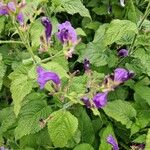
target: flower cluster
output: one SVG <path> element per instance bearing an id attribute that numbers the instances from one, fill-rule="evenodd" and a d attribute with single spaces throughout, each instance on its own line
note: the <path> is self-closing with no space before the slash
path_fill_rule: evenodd
<path id="1" fill-rule="evenodd" d="M 17 1 L 10 1 L 12 2 L 7 2 L 9 3 L 5 4 L 2 2 L 0 2 L 0 15 L 11 15 L 15 16 L 17 21 L 18 21 L 21 26 L 24 25 L 24 17 L 22 12 L 22 8 L 25 6 L 25 2 L 23 0 L 22 2 L 18 4 L 18 3 L 15 2 Z"/>
<path id="2" fill-rule="evenodd" d="M 114 70 L 114 74 L 107 76 L 105 78 L 101 86 L 101 91 L 103 92 L 96 93 L 92 100 L 91 100 L 87 97 L 86 96 L 80 99 L 83 101 L 83 102 L 87 107 L 88 108 L 95 106 L 97 108 L 103 108 L 107 103 L 107 98 L 108 94 L 110 91 L 114 91 L 116 87 L 117 87 L 121 84 L 130 79 L 134 76 L 134 73 L 131 71 L 129 71 L 123 68 L 118 68 Z"/>

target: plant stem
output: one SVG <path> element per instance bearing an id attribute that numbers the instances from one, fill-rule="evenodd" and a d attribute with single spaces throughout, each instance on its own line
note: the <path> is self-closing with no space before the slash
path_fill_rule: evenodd
<path id="1" fill-rule="evenodd" d="M 10 43 L 13 44 L 23 44 L 23 42 L 21 41 L 14 41 L 10 40 L 8 41 L 0 41 L 0 44 Z"/>
<path id="2" fill-rule="evenodd" d="M 144 21 L 148 16 L 150 13 L 150 2 L 149 2 L 146 9 L 143 17 L 138 26 L 139 31 L 140 31 Z M 129 49 L 129 55 L 130 57 L 132 53 L 133 54 L 132 52 L 134 49 L 134 45 L 137 38 L 138 33 L 137 35 L 136 33 L 133 39 L 132 43 Z M 120 65 L 127 57 L 125 57 L 121 59 L 116 66 L 116 67 Z M 134 52 L 135 52 L 136 51 L 134 51 Z"/>
<path id="3" fill-rule="evenodd" d="M 58 56 L 63 56 L 65 54 L 62 54 L 62 51 L 59 51 L 59 52 L 52 56 L 44 59 L 40 62 L 44 63 L 47 62 Z"/>
<path id="4" fill-rule="evenodd" d="M 27 49 L 35 64 L 37 64 L 37 62 L 35 58 L 34 54 L 32 50 L 28 40 L 30 39 L 26 39 L 24 35 L 19 29 L 17 25 L 17 24 L 14 23 L 18 31 L 18 33 L 22 41 L 22 42 Z M 27 41 L 27 42 L 26 43 L 26 41 Z"/>

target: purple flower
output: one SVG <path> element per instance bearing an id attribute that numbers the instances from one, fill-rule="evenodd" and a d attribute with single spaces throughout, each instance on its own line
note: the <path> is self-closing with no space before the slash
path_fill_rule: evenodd
<path id="1" fill-rule="evenodd" d="M 57 36 L 60 41 L 64 44 L 65 42 L 69 42 L 69 41 L 73 43 L 76 43 L 77 41 L 77 35 L 75 29 L 72 27 L 70 22 L 67 21 L 63 23 L 58 25 L 58 31 Z"/>
<path id="2" fill-rule="evenodd" d="M 52 25 L 49 19 L 47 18 L 49 17 L 42 17 L 41 20 L 42 25 L 45 27 L 45 34 L 47 42 L 48 42 L 51 36 L 52 30 Z"/>
<path id="3" fill-rule="evenodd" d="M 85 71 L 89 71 L 90 69 L 90 61 L 88 59 L 84 59 L 84 69 Z"/>
<path id="4" fill-rule="evenodd" d="M 83 101 L 83 102 L 87 107 L 88 108 L 92 107 L 91 106 L 91 105 L 90 101 L 88 97 L 84 97 L 80 99 Z"/>
<path id="5" fill-rule="evenodd" d="M 13 2 L 9 2 L 7 5 L 8 9 L 13 12 L 16 12 L 16 4 Z"/>
<path id="6" fill-rule="evenodd" d="M 4 147 L 0 147 L 0 150 L 10 150 Z"/>
<path id="7" fill-rule="evenodd" d="M 7 15 L 8 14 L 8 10 L 6 6 L 6 5 L 1 2 L 0 3 L 0 15 Z"/>
<path id="8" fill-rule="evenodd" d="M 24 17 L 22 12 L 19 12 L 17 16 L 16 15 L 17 20 L 21 26 L 24 24 Z"/>
<path id="9" fill-rule="evenodd" d="M 121 68 L 117 68 L 116 70 L 115 68 L 114 75 L 114 82 L 118 82 L 121 83 L 128 80 L 134 76 L 134 73 L 131 71 L 129 71 L 125 69 Z"/>
<path id="10" fill-rule="evenodd" d="M 125 2 L 124 1 L 126 0 L 120 0 L 120 4 L 123 8 L 125 6 Z"/>
<path id="11" fill-rule="evenodd" d="M 122 50 L 119 50 L 118 54 L 120 57 L 124 57 L 128 56 L 128 50 L 124 49 L 120 49 Z"/>
<path id="12" fill-rule="evenodd" d="M 105 93 L 99 93 L 94 96 L 93 101 L 96 107 L 99 108 L 103 108 L 107 103 L 107 96 L 108 92 L 103 92 Z"/>
<path id="13" fill-rule="evenodd" d="M 110 134 L 107 138 L 107 142 L 113 146 L 113 150 L 119 150 L 118 144 L 114 137 L 111 135 Z"/>
<path id="14" fill-rule="evenodd" d="M 42 67 L 38 66 L 37 69 L 38 79 L 37 80 L 40 86 L 40 89 L 43 89 L 46 83 L 51 80 L 58 86 L 60 85 L 60 79 L 58 75 L 54 72 L 44 70 Z"/>

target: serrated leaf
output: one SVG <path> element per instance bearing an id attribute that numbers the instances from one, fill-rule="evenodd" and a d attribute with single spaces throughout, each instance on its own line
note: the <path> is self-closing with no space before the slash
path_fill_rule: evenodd
<path id="1" fill-rule="evenodd" d="M 145 99 L 146 101 L 150 106 L 150 88 L 146 86 L 143 86 L 138 84 L 136 85 L 135 86 L 135 92 L 139 95 L 140 95 L 142 99 L 143 97 L 144 101 Z"/>
<path id="2" fill-rule="evenodd" d="M 114 100 L 116 101 L 108 102 L 109 103 L 105 106 L 107 107 L 104 107 L 104 112 L 110 117 L 111 117 L 117 121 L 121 122 L 124 126 L 125 124 L 127 128 L 131 128 L 131 127 L 133 123 L 132 119 L 136 117 L 136 110 L 132 107 L 130 103 L 125 101 L 119 100 Z"/>
<path id="3" fill-rule="evenodd" d="M 15 123 L 16 119 L 15 115 L 13 111 L 13 108 L 12 107 L 8 107 L 3 109 L 0 111 L 0 121 L 1 119 L 0 123 L 1 121 L 0 131 L 0 135 L 1 135 L 5 132 Z"/>
<path id="4" fill-rule="evenodd" d="M 76 129 L 77 131 L 78 126 L 78 122 L 77 118 L 70 113 L 70 112 L 63 110 L 58 110 L 60 111 L 53 112 L 51 115 L 52 119 L 48 122 L 48 131 L 50 135 L 52 141 L 55 147 L 65 147 L 67 144 L 68 140 L 72 138 L 75 133 Z"/>
<path id="5" fill-rule="evenodd" d="M 109 25 L 107 24 L 102 24 L 104 25 L 100 25 L 98 29 L 96 30 L 93 42 L 95 43 L 98 42 L 102 41 L 103 38 L 105 33 L 106 27 Z"/>
<path id="6" fill-rule="evenodd" d="M 77 116 L 79 123 L 79 129 L 81 132 L 81 142 L 85 142 L 91 144 L 93 144 L 94 138 L 94 131 L 91 120 L 84 109 L 83 108 L 81 109 L 82 108 L 77 108 L 75 111 L 75 115 Z"/>
<path id="7" fill-rule="evenodd" d="M 136 24 L 128 20 L 121 20 L 115 19 L 117 20 L 113 20 L 110 24 L 108 28 L 104 37 L 104 43 L 105 45 L 109 45 L 121 39 L 125 34 L 130 32 L 137 33 L 138 33 L 138 30 Z"/>
<path id="8" fill-rule="evenodd" d="M 56 7 L 58 7 L 59 6 L 60 9 L 60 6 L 68 13 L 74 15 L 72 14 L 79 13 L 81 16 L 86 17 L 91 18 L 91 17 L 88 10 L 83 4 L 81 1 L 82 0 L 71 1 L 73 0 L 61 0 L 61 3 L 58 4 L 61 4 Z M 55 2 L 54 0 L 53 2 Z"/>
<path id="9" fill-rule="evenodd" d="M 150 148 L 150 130 L 149 128 L 147 135 L 146 141 L 146 145 L 145 150 L 149 150 Z"/>
<path id="10" fill-rule="evenodd" d="M 31 71 L 27 69 L 30 69 L 30 66 L 29 68 L 24 66 L 20 66 L 20 67 L 10 74 L 9 77 L 12 80 L 10 90 L 11 91 L 14 105 L 14 111 L 16 115 L 16 117 L 19 113 L 21 106 L 21 104 L 26 95 L 30 93 L 32 89 L 34 82 L 33 78 L 29 78 L 28 74 L 28 71 Z"/>
<path id="11" fill-rule="evenodd" d="M 33 134 L 41 130 L 43 128 L 41 127 L 40 126 L 40 121 L 38 120 L 43 119 L 48 119 L 46 118 L 50 115 L 51 111 L 51 109 L 48 105 L 47 107 L 46 101 L 42 100 L 44 99 L 39 100 L 35 99 L 36 100 L 33 100 L 27 103 L 22 107 L 19 115 L 20 117 L 18 124 L 18 125 L 15 130 L 15 137 L 17 140 L 21 138 L 26 135 Z"/>
<path id="12" fill-rule="evenodd" d="M 107 56 L 104 52 L 106 49 L 106 47 L 105 47 L 101 44 L 98 42 L 99 43 L 94 43 L 90 42 L 87 46 L 87 47 L 81 50 L 80 53 L 78 61 L 80 61 L 78 62 L 82 61 L 82 63 L 85 58 L 89 59 L 90 63 L 97 67 L 106 65 L 107 63 Z"/>
<path id="13" fill-rule="evenodd" d="M 0 60 L 0 90 L 1 90 L 3 82 L 3 78 L 4 76 L 6 71 L 6 67 L 2 60 Z M 1 53 L 0 56 L 1 58 Z"/>
<path id="14" fill-rule="evenodd" d="M 82 143 L 82 144 L 76 146 L 73 150 L 94 150 L 94 149 L 91 145 L 86 143 Z"/>

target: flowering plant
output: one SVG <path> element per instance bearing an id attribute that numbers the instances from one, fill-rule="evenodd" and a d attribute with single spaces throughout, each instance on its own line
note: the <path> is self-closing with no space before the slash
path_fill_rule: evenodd
<path id="1" fill-rule="evenodd" d="M 149 19 L 150 11 L 150 2 L 147 0 L 75 0 L 39 0 L 35 1 L 23 0 L 19 1 L 15 0 L 0 1 L 0 70 L 1 68 L 0 78 L 0 150 L 18 149 L 25 150 L 29 149 L 34 150 L 62 149 L 85 150 L 87 149 L 92 150 L 125 150 L 150 150 L 150 71 L 149 67 L 150 57 L 150 46 L 149 42 L 150 36 L 150 23 Z"/>

